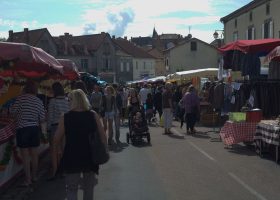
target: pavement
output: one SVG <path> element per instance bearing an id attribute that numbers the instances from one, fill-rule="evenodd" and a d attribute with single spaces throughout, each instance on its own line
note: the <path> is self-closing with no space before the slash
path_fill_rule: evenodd
<path id="1" fill-rule="evenodd" d="M 185 135 L 185 128 L 179 129 L 179 122 L 173 122 L 174 126 L 172 129 L 173 135 L 162 135 L 163 129 L 156 124 L 151 125 L 150 129 L 152 133 L 152 140 L 151 144 L 144 143 L 139 145 L 125 144 L 125 134 L 127 131 L 127 127 L 121 127 L 121 145 L 113 145 L 110 147 L 111 153 L 111 158 L 108 164 L 102 166 L 98 180 L 98 184 L 95 190 L 95 198 L 105 200 L 123 200 L 132 199 L 136 200 L 161 199 L 161 200 L 180 199 L 184 200 L 189 199 L 200 200 L 221 199 L 236 200 L 234 199 L 255 200 L 276 200 L 280 199 L 280 195 L 278 195 L 279 177 L 279 165 L 275 164 L 272 159 L 260 159 L 254 151 L 254 147 L 248 147 L 242 144 L 235 145 L 232 149 L 225 149 L 218 134 L 220 127 L 197 127 L 197 135 Z M 0 200 L 33 200 L 64 199 L 64 183 L 63 179 L 59 179 L 53 182 L 46 181 L 47 176 L 50 163 L 49 156 L 45 156 L 40 159 L 39 174 L 39 180 L 29 188 L 18 187 L 23 180 L 23 177 L 21 177 L 0 194 Z"/>

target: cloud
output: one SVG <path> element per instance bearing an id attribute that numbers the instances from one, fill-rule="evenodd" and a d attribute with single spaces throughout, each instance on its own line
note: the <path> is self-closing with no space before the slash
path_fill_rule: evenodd
<path id="1" fill-rule="evenodd" d="M 84 32 L 84 28 L 83 25 L 71 26 L 68 25 L 63 23 L 58 23 L 54 24 L 44 24 L 44 27 L 47 27 L 51 35 L 54 36 L 64 35 L 66 32 L 76 36 L 80 35 Z"/>
<path id="2" fill-rule="evenodd" d="M 116 14 L 111 14 L 111 13 L 107 15 L 107 18 L 112 25 L 113 25 L 113 29 L 108 32 L 112 34 L 112 35 L 116 35 L 118 37 L 123 35 L 129 23 L 133 22 L 134 17 L 134 13 L 128 10 L 129 11 L 121 11 L 120 13 Z"/>
<path id="3" fill-rule="evenodd" d="M 88 34 L 94 34 L 96 30 L 96 23 L 92 23 L 90 24 L 85 24 L 83 30 L 85 31 L 82 33 L 87 35 Z"/>

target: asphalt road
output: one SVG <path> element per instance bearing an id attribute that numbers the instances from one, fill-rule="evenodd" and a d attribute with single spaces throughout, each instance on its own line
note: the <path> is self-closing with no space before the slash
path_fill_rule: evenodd
<path id="1" fill-rule="evenodd" d="M 272 157 L 263 159 L 256 155 L 253 147 L 247 147 L 241 144 L 233 146 L 231 149 L 225 149 L 217 133 L 207 133 L 205 132 L 213 129 L 198 128 L 199 133 L 195 136 L 185 135 L 184 130 L 179 128 L 175 121 L 175 127 L 171 128 L 174 134 L 170 136 L 163 135 L 163 129 L 159 127 L 151 127 L 151 145 L 148 145 L 145 141 L 136 145 L 126 144 L 125 134 L 128 128 L 122 128 L 121 139 L 123 143 L 118 146 L 114 144 L 111 148 L 111 158 L 109 162 L 101 167 L 98 179 L 98 183 L 95 188 L 95 199 L 110 200 L 213 200 L 221 199 L 232 200 L 280 200 L 280 171 L 279 165 L 274 162 Z M 64 183 L 62 178 L 48 183 L 43 176 L 36 186 L 34 190 L 29 196 L 28 200 L 59 200 L 64 199 Z M 82 191 L 79 191 L 79 199 L 82 199 Z"/>

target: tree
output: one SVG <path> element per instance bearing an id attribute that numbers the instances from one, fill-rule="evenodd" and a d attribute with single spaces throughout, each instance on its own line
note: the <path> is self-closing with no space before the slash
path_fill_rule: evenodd
<path id="1" fill-rule="evenodd" d="M 6 41 L 6 38 L 2 37 L 0 37 L 0 42 L 2 42 Z"/>

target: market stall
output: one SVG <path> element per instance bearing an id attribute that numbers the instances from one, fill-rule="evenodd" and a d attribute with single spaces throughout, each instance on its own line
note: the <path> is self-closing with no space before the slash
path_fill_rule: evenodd
<path id="1" fill-rule="evenodd" d="M 264 59 L 260 58 L 265 56 L 272 50 L 280 44 L 280 39 L 263 39 L 261 40 L 239 40 L 228 44 L 220 48 L 219 49 L 223 57 L 223 69 L 229 69 L 233 71 L 240 71 L 242 76 L 245 77 L 241 80 L 232 80 L 231 84 L 224 83 L 223 91 L 226 91 L 221 98 L 223 100 L 220 104 L 221 113 L 239 112 L 244 108 L 250 111 L 251 109 L 260 108 L 261 114 L 262 117 L 253 123 L 243 122 L 238 122 L 234 123 L 230 121 L 227 121 L 222 128 L 220 134 L 225 144 L 231 144 L 248 141 L 252 142 L 257 128 L 258 122 L 263 118 L 270 119 L 280 114 L 278 103 L 280 99 L 277 94 L 280 92 L 280 81 L 276 80 L 268 80 L 267 77 L 262 75 L 262 68 Z M 217 98 L 214 94 L 212 98 Z M 233 126 L 237 130 L 233 131 Z M 230 89 L 226 89 L 227 86 Z"/>
<path id="2" fill-rule="evenodd" d="M 2 84 L 0 84 L 0 95 L 1 99 L 0 110 L 0 188 L 2 187 L 22 172 L 21 158 L 16 147 L 15 134 L 15 122 L 13 117 L 9 111 L 14 102 L 16 97 L 20 94 L 25 81 L 29 79 L 38 81 L 53 76 L 59 76 L 63 74 L 63 66 L 53 57 L 42 50 L 25 44 L 0 42 L 0 79 Z M 39 153 L 44 152 L 48 147 L 48 145 L 42 142 L 39 148 Z"/>
<path id="3" fill-rule="evenodd" d="M 256 144 L 256 148 L 257 152 L 261 157 L 265 151 L 268 151 L 268 147 L 272 145 L 275 147 L 275 159 L 277 163 L 279 158 L 278 153 L 279 155 L 280 137 L 280 126 L 278 121 L 274 120 L 262 120 L 261 122 L 257 124 L 256 130 L 254 138 Z"/>
<path id="4" fill-rule="evenodd" d="M 191 81 L 193 85 L 197 86 L 196 87 L 200 86 L 200 78 L 207 78 L 212 79 L 216 77 L 217 77 L 218 72 L 218 68 L 206 68 L 204 69 L 200 69 L 184 71 L 177 72 L 173 74 L 167 76 L 167 80 L 165 81 L 172 82 L 177 82 L 179 86 L 180 85 L 185 83 Z"/>

